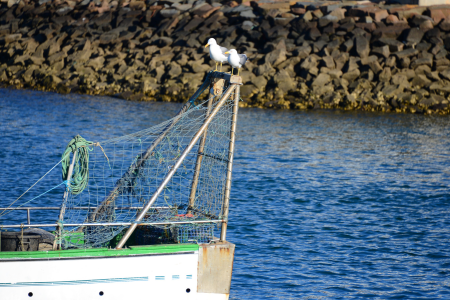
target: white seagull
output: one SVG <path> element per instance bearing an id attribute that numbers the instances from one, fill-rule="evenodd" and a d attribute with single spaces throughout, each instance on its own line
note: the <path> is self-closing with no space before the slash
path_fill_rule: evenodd
<path id="1" fill-rule="evenodd" d="M 220 61 L 221 67 L 221 72 L 222 70 L 222 64 L 223 62 L 227 62 L 228 57 L 229 56 L 224 53 L 227 53 L 228 49 L 224 47 L 219 46 L 214 38 L 210 38 L 205 46 L 205 48 L 209 46 L 210 46 L 209 53 L 210 51 L 210 58 L 216 62 L 216 67 L 215 71 L 217 71 L 218 64 Z"/>
<path id="2" fill-rule="evenodd" d="M 238 54 L 236 50 L 234 49 L 232 49 L 227 52 L 225 52 L 225 54 L 229 54 L 228 59 L 228 63 L 232 66 L 231 75 L 233 75 L 233 68 L 238 68 L 238 75 L 239 77 L 239 72 L 241 67 L 245 64 L 247 60 L 247 56 L 244 54 Z"/>

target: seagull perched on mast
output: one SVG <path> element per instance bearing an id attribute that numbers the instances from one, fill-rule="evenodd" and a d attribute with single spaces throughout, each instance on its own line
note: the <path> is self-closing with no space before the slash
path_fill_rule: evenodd
<path id="1" fill-rule="evenodd" d="M 232 49 L 227 52 L 225 52 L 225 54 L 229 54 L 228 59 L 228 63 L 232 66 L 231 75 L 233 75 L 233 70 L 234 68 L 238 68 L 238 75 L 239 77 L 239 72 L 241 67 L 245 64 L 247 60 L 247 56 L 244 54 L 238 54 L 236 50 L 234 49 Z"/>
<path id="2" fill-rule="evenodd" d="M 209 46 L 210 46 L 209 53 L 210 51 L 210 58 L 216 62 L 216 67 L 215 71 L 217 71 L 218 64 L 220 61 L 221 66 L 221 70 L 219 71 L 222 71 L 222 64 L 223 62 L 227 62 L 228 58 L 228 55 L 226 55 L 228 49 L 224 47 L 219 46 L 214 38 L 210 38 L 205 46 L 205 48 Z"/>

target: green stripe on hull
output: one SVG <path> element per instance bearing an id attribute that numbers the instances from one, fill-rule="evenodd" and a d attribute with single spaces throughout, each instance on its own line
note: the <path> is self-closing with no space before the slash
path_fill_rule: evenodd
<path id="1" fill-rule="evenodd" d="M 54 251 L 43 251 L 21 252 L 0 252 L 0 260 L 17 259 L 38 259 L 65 258 L 88 257 L 103 257 L 126 256 L 152 254 L 161 254 L 181 252 L 185 252 L 198 251 L 199 247 L 197 244 L 173 244 L 171 245 L 163 245 L 141 246 L 133 246 L 129 248 L 119 250 L 103 248 L 91 249 L 60 250 Z"/>

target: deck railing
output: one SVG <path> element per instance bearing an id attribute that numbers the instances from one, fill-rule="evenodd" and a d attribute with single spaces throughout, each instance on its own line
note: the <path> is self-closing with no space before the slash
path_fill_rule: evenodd
<path id="1" fill-rule="evenodd" d="M 10 210 L 19 210 L 27 212 L 27 224 L 13 225 L 0 225 L 0 229 L 7 228 L 21 228 L 25 227 L 29 228 L 34 227 L 55 227 L 59 225 L 56 222 L 52 224 L 51 223 L 43 224 L 31 224 L 31 210 L 55 210 L 59 211 L 61 207 L 32 207 L 10 208 L 6 208 L 0 207 L 0 211 Z M 106 223 L 74 223 L 64 224 L 65 227 L 92 226 L 129 226 L 135 223 L 131 222 L 110 222 Z M 137 224 L 139 225 L 154 225 L 177 224 L 206 223 L 221 223 L 222 220 L 195 220 L 191 221 L 173 221 L 169 222 L 147 223 L 145 222 Z M 131 210 L 140 210 L 144 207 L 116 207 L 113 209 L 118 210 L 122 209 Z M 71 209 L 82 210 L 94 210 L 98 207 L 75 207 Z M 168 207 L 153 207 L 156 209 L 171 209 Z"/>

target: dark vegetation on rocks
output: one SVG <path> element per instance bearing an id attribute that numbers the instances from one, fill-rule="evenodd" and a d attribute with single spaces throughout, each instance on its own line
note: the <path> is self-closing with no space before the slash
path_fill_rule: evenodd
<path id="1" fill-rule="evenodd" d="M 249 60 L 241 72 L 245 84 L 241 89 L 244 106 L 292 109 L 314 109 L 322 108 L 438 114 L 449 114 L 450 73 L 450 6 L 425 7 L 369 4 L 359 5 L 355 2 L 299 2 L 292 6 L 286 2 L 222 2 L 187 1 L 171 0 L 164 1 L 54 0 L 0 0 L 0 81 L 2 85 L 68 93 L 73 92 L 100 95 L 112 95 L 131 100 L 186 101 L 202 82 L 206 74 L 215 65 L 204 46 L 209 37 L 214 37 L 220 45 L 248 54 Z M 230 67 L 225 65 L 224 70 L 229 71 Z"/>

